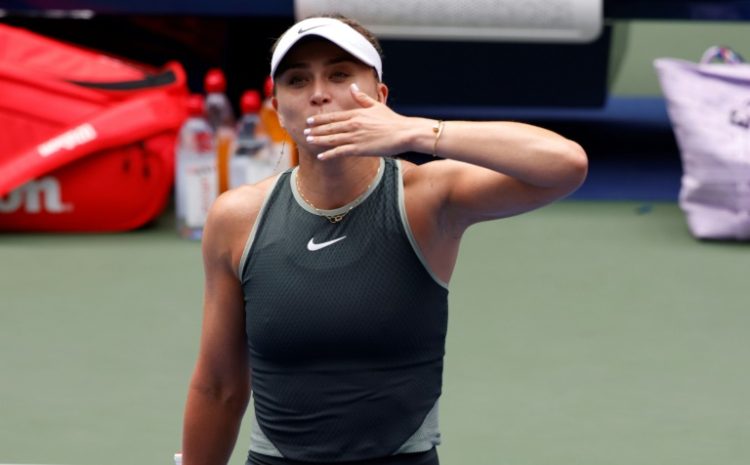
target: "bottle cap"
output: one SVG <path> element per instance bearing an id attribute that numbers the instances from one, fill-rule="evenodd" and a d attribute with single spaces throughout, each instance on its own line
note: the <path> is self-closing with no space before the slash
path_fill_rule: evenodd
<path id="1" fill-rule="evenodd" d="M 204 99 L 202 95 L 198 94 L 191 94 L 187 99 L 187 108 L 189 115 L 193 116 L 202 115 L 204 112 Z"/>
<path id="2" fill-rule="evenodd" d="M 243 113 L 256 113 L 260 110 L 261 104 L 261 98 L 260 93 L 256 90 L 252 89 L 244 92 L 241 98 L 240 105 L 241 109 Z"/>
<path id="3" fill-rule="evenodd" d="M 265 81 L 264 84 L 264 94 L 266 98 L 271 97 L 273 93 L 273 87 L 274 85 L 273 80 L 271 76 L 268 76 Z"/>
<path id="4" fill-rule="evenodd" d="M 205 91 L 210 93 L 215 92 L 225 92 L 226 88 L 226 79 L 224 74 L 222 70 L 217 68 L 211 68 L 207 73 L 204 80 L 204 85 Z"/>

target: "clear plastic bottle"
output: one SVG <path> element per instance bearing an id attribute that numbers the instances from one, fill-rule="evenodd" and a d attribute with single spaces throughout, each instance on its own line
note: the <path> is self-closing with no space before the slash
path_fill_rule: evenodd
<path id="1" fill-rule="evenodd" d="M 298 160 L 296 147 L 292 139 L 286 131 L 281 125 L 277 113 L 272 104 L 273 92 L 273 79 L 268 75 L 264 84 L 264 94 L 265 98 L 260 111 L 262 121 L 271 141 L 271 152 L 281 157 L 278 171 L 282 171 L 290 167 L 298 165 Z"/>
<path id="2" fill-rule="evenodd" d="M 234 113 L 226 93 L 226 79 L 223 71 L 217 68 L 213 68 L 208 71 L 205 77 L 204 86 L 206 93 L 206 115 L 215 132 L 216 143 L 218 186 L 220 194 L 229 188 L 229 160 L 231 148 L 235 135 L 235 122 Z"/>
<path id="3" fill-rule="evenodd" d="M 181 237 L 196 240 L 201 238 L 208 210 L 218 194 L 218 181 L 216 171 L 216 154 L 213 129 L 204 115 L 204 98 L 196 94 L 188 98 L 188 115 L 179 132 L 175 153 L 176 153 L 175 199 L 177 230 Z"/>
<path id="4" fill-rule="evenodd" d="M 230 161 L 230 188 L 238 187 L 244 184 L 254 183 L 272 175 L 277 161 L 272 158 L 270 151 L 270 139 L 259 114 L 261 107 L 261 96 L 257 90 L 249 90 L 243 93 L 240 103 L 242 114 L 237 126 L 234 148 Z"/>

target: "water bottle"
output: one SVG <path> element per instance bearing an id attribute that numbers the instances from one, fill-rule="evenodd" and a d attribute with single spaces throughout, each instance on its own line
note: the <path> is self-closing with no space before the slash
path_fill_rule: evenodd
<path id="1" fill-rule="evenodd" d="M 270 149 L 270 141 L 266 130 L 259 114 L 261 103 L 260 93 L 256 90 L 249 90 L 243 93 L 240 103 L 242 114 L 237 126 L 234 148 L 230 161 L 230 188 L 238 187 L 242 185 L 255 183 L 273 174 L 274 169 L 278 160 L 273 159 Z"/>
<path id="2" fill-rule="evenodd" d="M 271 146 L 270 150 L 280 156 L 279 167 L 281 171 L 298 164 L 296 147 L 293 141 L 289 135 L 279 122 L 278 115 L 272 103 L 273 91 L 273 81 L 270 75 L 265 79 L 264 88 L 264 92 L 265 98 L 260 111 L 262 120 L 271 141 Z"/>
<path id="3" fill-rule="evenodd" d="M 200 95 L 191 95 L 188 100 L 188 116 L 180 129 L 177 141 L 176 152 L 175 201 L 177 229 L 181 237 L 196 240 L 200 239 L 209 209 L 218 194 L 218 184 L 216 164 L 216 154 L 213 129 L 204 115 L 204 98 Z"/>
<path id="4" fill-rule="evenodd" d="M 235 122 L 233 110 L 226 94 L 226 81 L 224 73 L 218 67 L 208 70 L 204 80 L 204 86 L 206 93 L 205 107 L 208 120 L 215 132 L 217 159 L 216 157 L 219 193 L 227 191 L 229 183 L 229 159 L 231 147 L 235 136 L 234 130 Z"/>

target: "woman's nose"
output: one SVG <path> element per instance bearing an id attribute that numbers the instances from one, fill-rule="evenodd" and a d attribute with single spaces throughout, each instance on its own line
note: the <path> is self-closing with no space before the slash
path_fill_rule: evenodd
<path id="1" fill-rule="evenodd" d="M 316 83 L 313 89 L 313 92 L 310 99 L 311 104 L 318 106 L 323 105 L 330 103 L 331 99 L 330 94 L 323 83 Z"/>

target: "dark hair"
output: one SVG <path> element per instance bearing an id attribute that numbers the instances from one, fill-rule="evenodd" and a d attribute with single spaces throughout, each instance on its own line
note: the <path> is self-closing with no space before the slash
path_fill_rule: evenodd
<path id="1" fill-rule="evenodd" d="M 312 16 L 310 18 L 315 17 L 330 18 L 338 20 L 349 26 L 362 35 L 367 41 L 371 43 L 380 57 L 381 61 L 383 60 L 384 56 L 382 48 L 376 36 L 359 22 L 351 18 L 335 13 L 337 14 L 327 14 Z M 271 55 L 273 55 L 281 37 L 278 37 L 271 48 Z M 378 80 L 380 79 L 376 71 L 373 70 Z M 276 75 L 278 75 L 282 68 L 276 70 Z M 277 76 L 273 76 L 274 80 Z"/>

